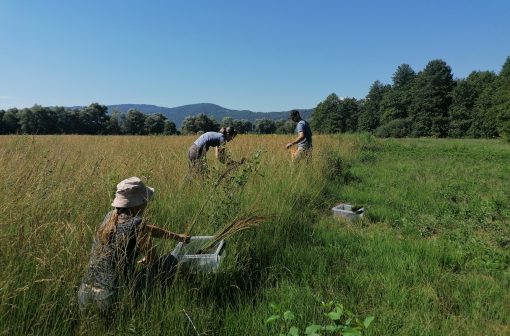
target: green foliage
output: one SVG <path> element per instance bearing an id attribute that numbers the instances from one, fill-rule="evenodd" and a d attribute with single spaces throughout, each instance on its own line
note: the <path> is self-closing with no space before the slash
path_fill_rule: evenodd
<path id="1" fill-rule="evenodd" d="M 276 125 L 275 121 L 270 119 L 265 118 L 263 119 L 257 119 L 255 123 L 255 132 L 259 134 L 270 134 L 274 133 L 276 129 Z"/>
<path id="2" fill-rule="evenodd" d="M 322 102 L 317 105 L 312 115 L 310 123 L 312 128 L 318 132 L 323 133 L 330 133 L 334 132 L 333 127 L 330 122 L 333 116 L 339 113 L 338 111 L 338 107 L 340 100 L 336 94 L 332 93 Z"/>
<path id="3" fill-rule="evenodd" d="M 238 134 L 244 134 L 249 133 L 253 131 L 253 124 L 249 121 L 245 119 L 240 120 L 234 119 L 231 117 L 224 117 L 221 123 L 221 127 L 234 127 L 234 128 Z"/>
<path id="4" fill-rule="evenodd" d="M 218 131 L 220 125 L 216 122 L 214 118 L 211 118 L 205 114 L 201 113 L 195 116 L 189 116 L 184 119 L 181 128 L 182 132 L 186 134 L 195 134 L 201 132 Z"/>
<path id="5" fill-rule="evenodd" d="M 291 120 L 290 120 L 281 119 L 276 121 L 276 128 L 275 133 L 278 134 L 293 134 L 295 130 L 296 126 L 296 123 Z"/>
<path id="6" fill-rule="evenodd" d="M 362 106 L 360 115 L 358 121 L 357 131 L 362 132 L 373 132 L 380 124 L 381 114 L 381 110 L 380 105 L 385 93 L 391 88 L 387 85 L 383 85 L 381 82 L 377 81 L 372 84 L 372 85 L 366 98 Z"/>
<path id="7" fill-rule="evenodd" d="M 144 134 L 160 134 L 164 133 L 165 129 L 165 123 L 167 119 L 165 116 L 160 113 L 155 113 L 157 114 L 153 114 L 146 116 L 144 123 Z"/>
<path id="8" fill-rule="evenodd" d="M 134 135 L 141 135 L 145 134 L 145 121 L 147 116 L 141 112 L 135 109 L 131 109 L 127 112 L 124 124 L 124 133 Z"/>
<path id="9" fill-rule="evenodd" d="M 178 133 L 176 126 L 176 125 L 173 121 L 167 120 L 165 120 L 164 123 L 164 129 L 163 134 L 168 135 L 173 135 Z"/>
<path id="10" fill-rule="evenodd" d="M 245 160 L 243 164 L 234 163 L 225 166 L 215 167 L 208 172 L 208 177 L 210 192 L 214 197 L 214 201 L 210 210 L 209 218 L 209 222 L 212 228 L 217 229 L 223 226 L 235 218 L 240 216 L 239 210 L 241 207 L 242 200 L 241 196 L 246 185 L 252 176 L 257 173 L 262 155 L 262 151 L 255 151 L 249 159 Z M 227 154 L 228 158 L 231 155 Z"/>
<path id="11" fill-rule="evenodd" d="M 412 98 L 409 109 L 409 115 L 411 119 L 411 135 L 416 136 L 432 136 L 443 137 L 447 135 L 448 127 L 448 112 L 451 102 L 451 93 L 455 85 L 450 67 L 443 60 L 434 60 L 429 62 L 423 71 L 418 74 L 414 82 L 412 92 Z"/>
<path id="12" fill-rule="evenodd" d="M 107 114 L 108 110 L 105 105 L 101 105 L 97 103 L 93 103 L 79 111 L 79 115 L 80 125 L 80 133 L 89 134 L 106 134 L 108 125 L 108 116 Z"/>
<path id="13" fill-rule="evenodd" d="M 399 138 L 406 137 L 410 132 L 411 122 L 407 119 L 395 119 L 379 127 L 375 132 L 378 137 L 387 138 L 391 137 L 395 138 Z"/>
<path id="14" fill-rule="evenodd" d="M 331 301 L 329 303 L 321 302 L 321 306 L 324 312 L 323 315 L 326 319 L 321 320 L 320 324 L 314 323 L 308 323 L 304 331 L 304 335 L 316 336 L 321 335 L 321 331 L 333 335 L 340 335 L 361 336 L 374 320 L 374 316 L 368 316 L 362 321 L 357 318 L 351 311 L 345 309 L 342 304 Z M 274 314 L 265 320 L 265 324 L 279 324 L 278 335 L 292 336 L 297 335 L 303 335 L 299 332 L 299 328 L 294 325 L 296 317 L 292 311 L 283 311 L 281 305 L 271 304 L 270 306 Z"/>
<path id="15" fill-rule="evenodd" d="M 393 88 L 396 89 L 402 89 L 406 87 L 408 87 L 412 84 L 416 77 L 416 73 L 415 72 L 410 65 L 406 64 L 401 64 L 403 65 L 398 66 L 396 71 L 395 72 L 392 77 L 393 83 Z"/>
<path id="16" fill-rule="evenodd" d="M 333 93 L 326 98 L 323 102 L 319 103 L 312 114 L 311 125 L 312 129 L 316 130 L 321 133 L 336 133 L 355 132 L 357 128 L 359 115 L 360 115 L 360 106 L 358 101 L 354 98 L 339 99 L 337 95 Z"/>

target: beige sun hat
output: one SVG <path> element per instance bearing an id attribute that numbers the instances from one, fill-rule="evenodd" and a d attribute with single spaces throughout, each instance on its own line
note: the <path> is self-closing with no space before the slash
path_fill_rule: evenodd
<path id="1" fill-rule="evenodd" d="M 114 199 L 111 205 L 117 208 L 129 208 L 141 205 L 148 202 L 148 201 L 152 196 L 154 192 L 154 188 L 145 186 L 145 185 L 141 179 L 137 177 L 131 177 L 120 182 L 117 186 L 116 194 Z"/>

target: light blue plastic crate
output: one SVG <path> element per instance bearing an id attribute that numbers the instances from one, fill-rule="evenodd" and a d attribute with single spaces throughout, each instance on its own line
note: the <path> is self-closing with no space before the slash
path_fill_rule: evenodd
<path id="1" fill-rule="evenodd" d="M 224 251 L 225 241 L 221 240 L 210 253 L 204 254 L 196 254 L 200 249 L 207 244 L 207 242 L 213 238 L 213 236 L 191 236 L 189 244 L 178 243 L 172 252 L 172 254 L 178 261 L 181 267 L 190 270 L 204 272 L 216 272 L 219 268 L 225 253 Z"/>
<path id="2" fill-rule="evenodd" d="M 352 205 L 348 204 L 340 204 L 332 208 L 333 214 L 335 216 L 345 218 L 352 221 L 354 220 L 361 219 L 364 217 L 365 209 L 361 208 L 356 211 L 352 211 Z"/>

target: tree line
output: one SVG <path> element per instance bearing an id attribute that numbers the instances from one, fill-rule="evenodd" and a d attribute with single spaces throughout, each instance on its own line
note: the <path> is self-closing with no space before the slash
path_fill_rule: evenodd
<path id="1" fill-rule="evenodd" d="M 158 113 L 147 115 L 135 109 L 130 109 L 125 113 L 115 110 L 108 114 L 108 106 L 93 103 L 86 107 L 80 108 L 48 107 L 36 105 L 31 108 L 0 110 L 0 134 L 81 134 L 104 135 L 164 135 L 195 134 L 210 131 L 217 131 L 222 127 L 233 126 L 238 133 L 257 133 L 261 134 L 282 133 L 290 133 L 294 131 L 295 124 L 289 120 L 281 120 L 259 119 L 253 123 L 247 120 L 237 120 L 230 117 L 225 117 L 219 122 L 203 113 L 193 116 L 189 116 L 184 119 L 179 130 L 175 123 L 162 114 Z"/>
<path id="2" fill-rule="evenodd" d="M 503 137 L 510 140 L 510 56 L 499 73 L 488 71 L 474 71 L 466 78 L 454 79 L 451 67 L 441 59 L 430 61 L 422 71 L 416 72 L 407 64 L 399 65 L 392 77 L 392 84 L 384 84 L 377 80 L 372 84 L 366 97 L 362 99 L 350 98 L 340 98 L 333 92 L 316 106 L 311 116 L 310 121 L 313 131 L 320 133 L 370 132 L 380 137 L 419 137 L 423 136 L 446 137 L 467 137 L 480 138 Z M 287 134 L 294 132 L 295 123 L 289 120 L 258 119 L 253 123 L 247 120 L 237 120 L 227 117 L 218 122 L 204 113 L 186 117 L 178 130 L 176 124 L 160 113 L 147 115 L 135 109 L 130 109 L 125 113 L 115 110 L 110 113 L 105 105 L 94 103 L 84 108 L 43 107 L 35 104 L 32 108 L 0 110 L 0 134 L 118 134 L 141 135 L 160 134 L 165 135 L 182 134 L 193 134 L 210 131 L 215 131 L 224 126 L 234 126 L 238 133 Z"/>
<path id="3" fill-rule="evenodd" d="M 392 84 L 384 84 L 379 81 L 375 81 L 364 99 L 347 98 L 342 99 L 333 93 L 316 106 L 311 119 L 312 128 L 316 131 L 323 133 L 352 132 L 369 132 L 381 137 L 419 137 L 423 136 L 446 137 L 467 137 L 480 138 L 503 137 L 510 140 L 510 57 L 508 57 L 499 74 L 489 71 L 474 71 L 466 78 L 454 80 L 450 65 L 440 59 L 430 61 L 423 70 L 417 73 L 407 64 L 399 65 L 392 77 Z"/>
<path id="4" fill-rule="evenodd" d="M 177 134 L 176 125 L 161 114 L 146 115 L 139 111 L 133 109 L 125 113 L 114 111 L 109 115 L 107 106 L 94 103 L 86 107 L 81 108 L 45 107 L 36 105 L 31 108 L 0 110 L 0 134 L 128 134 L 135 135 L 158 134 Z"/>

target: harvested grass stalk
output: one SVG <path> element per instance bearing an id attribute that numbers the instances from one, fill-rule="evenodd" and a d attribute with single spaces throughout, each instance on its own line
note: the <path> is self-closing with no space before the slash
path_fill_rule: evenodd
<path id="1" fill-rule="evenodd" d="M 236 219 L 234 220 L 223 228 L 219 230 L 215 233 L 213 238 L 209 241 L 200 249 L 199 253 L 201 252 L 203 253 L 211 249 L 215 246 L 222 240 L 227 238 L 238 232 L 252 228 L 257 226 L 261 223 L 268 220 L 271 217 L 269 216 L 250 215 L 243 218 Z"/>

